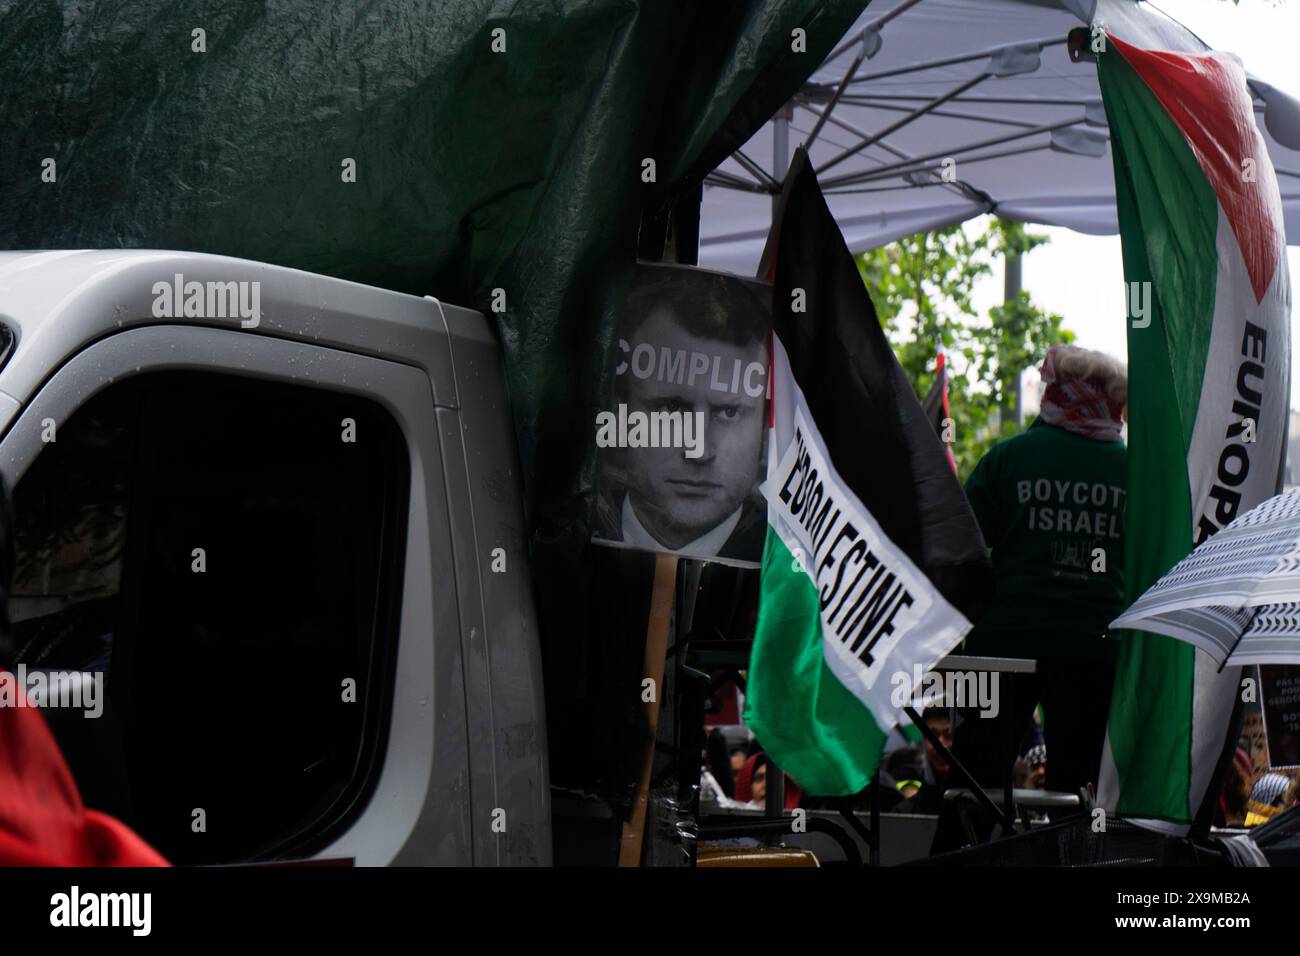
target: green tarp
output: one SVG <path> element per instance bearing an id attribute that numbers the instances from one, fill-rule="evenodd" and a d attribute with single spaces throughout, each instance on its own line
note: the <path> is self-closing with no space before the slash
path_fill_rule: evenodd
<path id="1" fill-rule="evenodd" d="M 543 633 L 555 779 L 575 785 L 632 779 L 614 763 L 637 752 L 614 732 L 606 754 L 571 728 L 622 718 L 606 712 L 612 694 L 630 721 L 639 713 L 639 647 L 591 655 L 603 609 L 592 603 L 588 519 L 593 473 L 593 415 L 608 393 L 606 370 L 616 303 L 637 253 L 639 224 L 661 216 L 788 99 L 856 19 L 867 0 L 422 0 L 357 4 L 231 0 L 10 0 L 0 5 L 0 248 L 145 247 L 197 250 L 271 262 L 483 308 L 495 288 L 505 289 L 506 311 L 496 317 L 505 352 L 524 475 Z M 656 183 L 642 182 L 644 158 L 656 160 Z M 41 181 L 46 158 L 55 160 L 56 183 Z M 356 183 L 342 181 L 346 159 L 356 160 Z M 806 50 L 795 52 L 794 29 L 806 30 Z"/>

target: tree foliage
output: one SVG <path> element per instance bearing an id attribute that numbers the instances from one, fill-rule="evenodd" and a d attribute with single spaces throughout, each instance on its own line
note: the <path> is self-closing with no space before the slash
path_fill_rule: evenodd
<path id="1" fill-rule="evenodd" d="M 998 411 L 1011 394 L 1020 373 L 1040 363 L 1049 344 L 1073 341 L 1073 334 L 1061 328 L 1062 316 L 1038 308 L 1024 290 L 1010 303 L 1000 303 L 981 315 L 971 300 L 978 281 L 991 274 L 1004 255 L 1022 254 L 1049 241 L 1047 236 L 1028 232 L 1022 224 L 992 218 L 982 232 L 954 226 L 910 237 L 858 255 L 859 269 L 898 359 L 919 398 L 923 398 L 933 384 L 938 345 L 942 344 L 948 360 L 950 408 L 954 426 L 953 450 L 963 481 L 992 444 L 1023 429 L 1017 421 L 1002 421 Z"/>

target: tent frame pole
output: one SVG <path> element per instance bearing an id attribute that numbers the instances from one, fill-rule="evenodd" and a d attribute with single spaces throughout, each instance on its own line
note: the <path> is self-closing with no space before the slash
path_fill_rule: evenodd
<path id="1" fill-rule="evenodd" d="M 982 105 L 1033 105 L 1037 106 L 1054 105 L 1075 105 L 1086 108 L 1090 105 L 1100 105 L 1100 100 L 1062 97 L 970 96 L 955 97 L 954 102 Z M 873 93 L 871 94 L 851 94 L 843 101 L 855 105 L 882 108 L 877 106 L 877 101 L 927 101 L 931 97 L 920 94 L 901 94 Z M 799 96 L 807 98 L 809 90 L 806 86 Z M 991 118 L 980 117 L 986 120 Z"/>
<path id="2" fill-rule="evenodd" d="M 777 178 L 768 173 L 758 163 L 748 157 L 740 148 L 732 152 L 732 157 L 752 175 L 758 182 L 768 190 L 780 190 L 780 180 L 785 174 L 778 169 Z M 787 142 L 788 140 L 788 125 L 787 127 Z"/>
<path id="3" fill-rule="evenodd" d="M 1055 130 L 1078 125 L 1079 120 L 1066 120 L 1056 123 L 1048 124 L 999 137 L 995 137 L 962 146 L 938 151 L 918 158 L 913 162 L 928 163 L 937 159 L 955 157 L 959 154 L 991 146 L 996 146 L 1042 133 L 1049 133 Z M 913 170 L 907 169 L 908 162 L 900 162 L 885 165 L 872 170 L 827 179 L 822 183 L 823 189 L 841 185 L 854 184 L 893 175 L 902 175 Z"/>
<path id="4" fill-rule="evenodd" d="M 857 126 L 837 116 L 831 116 L 828 111 L 822 112 L 817 105 L 801 100 L 796 100 L 799 106 L 814 115 L 825 119 L 833 125 L 860 137 L 870 137 L 871 134 Z M 875 145 L 901 160 L 914 161 L 914 156 L 894 146 L 883 139 L 878 139 Z"/>
<path id="5" fill-rule="evenodd" d="M 1049 143 L 1038 146 L 1008 149 L 964 158 L 961 163 L 967 166 L 1013 156 L 1018 157 L 1051 149 Z M 912 174 L 942 170 L 942 162 L 931 161 L 921 166 L 906 170 L 906 174 Z M 851 187 L 859 184 L 852 183 L 848 185 L 825 190 L 829 194 L 854 191 Z M 924 183 L 915 185 L 945 185 L 963 192 L 960 188 L 961 180 L 950 183 Z M 882 186 L 883 189 L 904 188 L 895 186 Z M 872 180 L 868 180 L 860 185 L 866 185 Z"/>
<path id="6" fill-rule="evenodd" d="M 1039 125 L 1030 121 L 983 115 L 976 115 L 948 110 L 937 109 L 931 111 L 931 115 L 947 118 L 952 118 L 1017 128 L 1032 128 Z M 910 112 L 910 106 L 899 104 L 886 104 L 867 101 L 867 98 L 853 98 L 845 101 L 853 105 L 889 112 Z M 1081 117 L 1079 122 L 1083 122 L 1085 118 Z"/>
<path id="7" fill-rule="evenodd" d="M 1051 148 L 1046 145 L 1017 148 L 965 158 L 963 162 L 968 165 L 1011 156 L 1021 156 Z M 899 159 L 917 163 L 917 158 L 883 140 L 878 140 L 875 145 L 894 155 Z M 968 191 L 961 182 L 941 182 L 916 185 L 939 185 L 963 197 L 970 198 Z M 836 116 L 830 116 L 829 122 L 859 136 L 869 135 L 860 128 Z M 942 163 L 931 163 L 914 171 L 934 171 L 941 168 Z M 805 102 L 799 102 L 802 108 L 816 114 L 818 108 Z M 828 188 L 826 194 L 833 194 L 832 190 Z M 905 187 L 885 187 L 891 189 Z M 851 190 L 841 190 L 846 193 Z"/>
<path id="8" fill-rule="evenodd" d="M 805 149 L 809 149 L 816 140 L 835 107 L 846 90 L 847 86 L 866 57 L 865 41 L 864 44 L 850 65 L 848 70 L 837 86 L 830 100 L 823 111 L 821 111 L 813 128 L 805 140 L 804 145 Z"/>
<path id="9" fill-rule="evenodd" d="M 988 48 L 982 51 L 894 68 L 855 78 L 852 83 L 858 84 L 886 78 L 969 62 L 991 57 L 1005 49 L 1006 45 Z M 1044 38 L 1021 41 L 1014 46 L 1025 46 L 1036 45 L 1040 51 L 1049 46 L 1068 44 L 1068 37 L 1053 36 Z M 820 85 L 806 84 L 806 88 L 819 89 Z"/>
<path id="10" fill-rule="evenodd" d="M 864 139 L 857 144 L 844 150 L 823 164 L 815 170 L 819 178 L 828 170 L 861 151 L 883 137 L 897 131 L 929 113 L 944 103 L 990 78 L 992 74 L 985 72 L 968 80 L 912 111 L 896 122 L 888 125 L 882 130 Z"/>
<path id="11" fill-rule="evenodd" d="M 773 124 L 773 161 L 774 179 L 779 189 L 773 194 L 771 210 L 772 224 L 775 225 L 782 198 L 780 188 L 785 179 L 789 164 L 789 127 L 793 112 L 791 103 L 787 103 L 778 111 Z M 769 754 L 765 754 L 766 772 L 765 815 L 770 818 L 784 816 L 785 792 L 785 776 Z"/>
<path id="12" fill-rule="evenodd" d="M 892 20 L 921 1 L 919 0 L 905 0 L 895 8 L 885 13 L 865 26 L 851 39 L 844 42 L 827 57 L 825 62 L 832 61 L 857 44 L 861 42 L 869 32 L 878 31 Z"/>

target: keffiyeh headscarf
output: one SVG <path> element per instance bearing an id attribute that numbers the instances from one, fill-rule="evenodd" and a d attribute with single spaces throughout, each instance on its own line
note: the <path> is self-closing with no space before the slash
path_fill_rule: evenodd
<path id="1" fill-rule="evenodd" d="M 1293 792 L 1293 778 L 1280 773 L 1271 772 L 1263 775 L 1254 784 L 1247 806 L 1246 826 L 1252 826 L 1264 822 L 1280 814 L 1287 806 Z"/>
<path id="2" fill-rule="evenodd" d="M 1116 398 L 1103 379 L 1086 376 L 1062 375 L 1057 367 L 1064 347 L 1052 346 L 1048 351 L 1041 368 L 1041 378 L 1045 386 L 1039 417 L 1046 423 L 1085 437 L 1102 441 L 1119 441 L 1121 436 L 1124 401 Z M 1070 349 L 1074 354 L 1084 350 Z"/>

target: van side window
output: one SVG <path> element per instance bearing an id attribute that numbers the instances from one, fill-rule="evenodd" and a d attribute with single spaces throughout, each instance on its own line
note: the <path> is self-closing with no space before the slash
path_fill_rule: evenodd
<path id="1" fill-rule="evenodd" d="M 67 757 L 88 806 L 118 815 L 175 863 L 217 863 L 304 855 L 326 842 L 362 807 L 378 774 L 385 740 L 396 646 L 410 466 L 404 437 L 387 411 L 370 400 L 301 386 L 268 383 L 213 373 L 164 373 L 127 378 L 92 397 L 55 433 L 14 489 L 16 567 L 11 609 L 19 661 L 31 673 L 81 671 L 82 707 L 47 706 L 44 713 Z M 96 674 L 105 693 L 88 706 Z"/>

